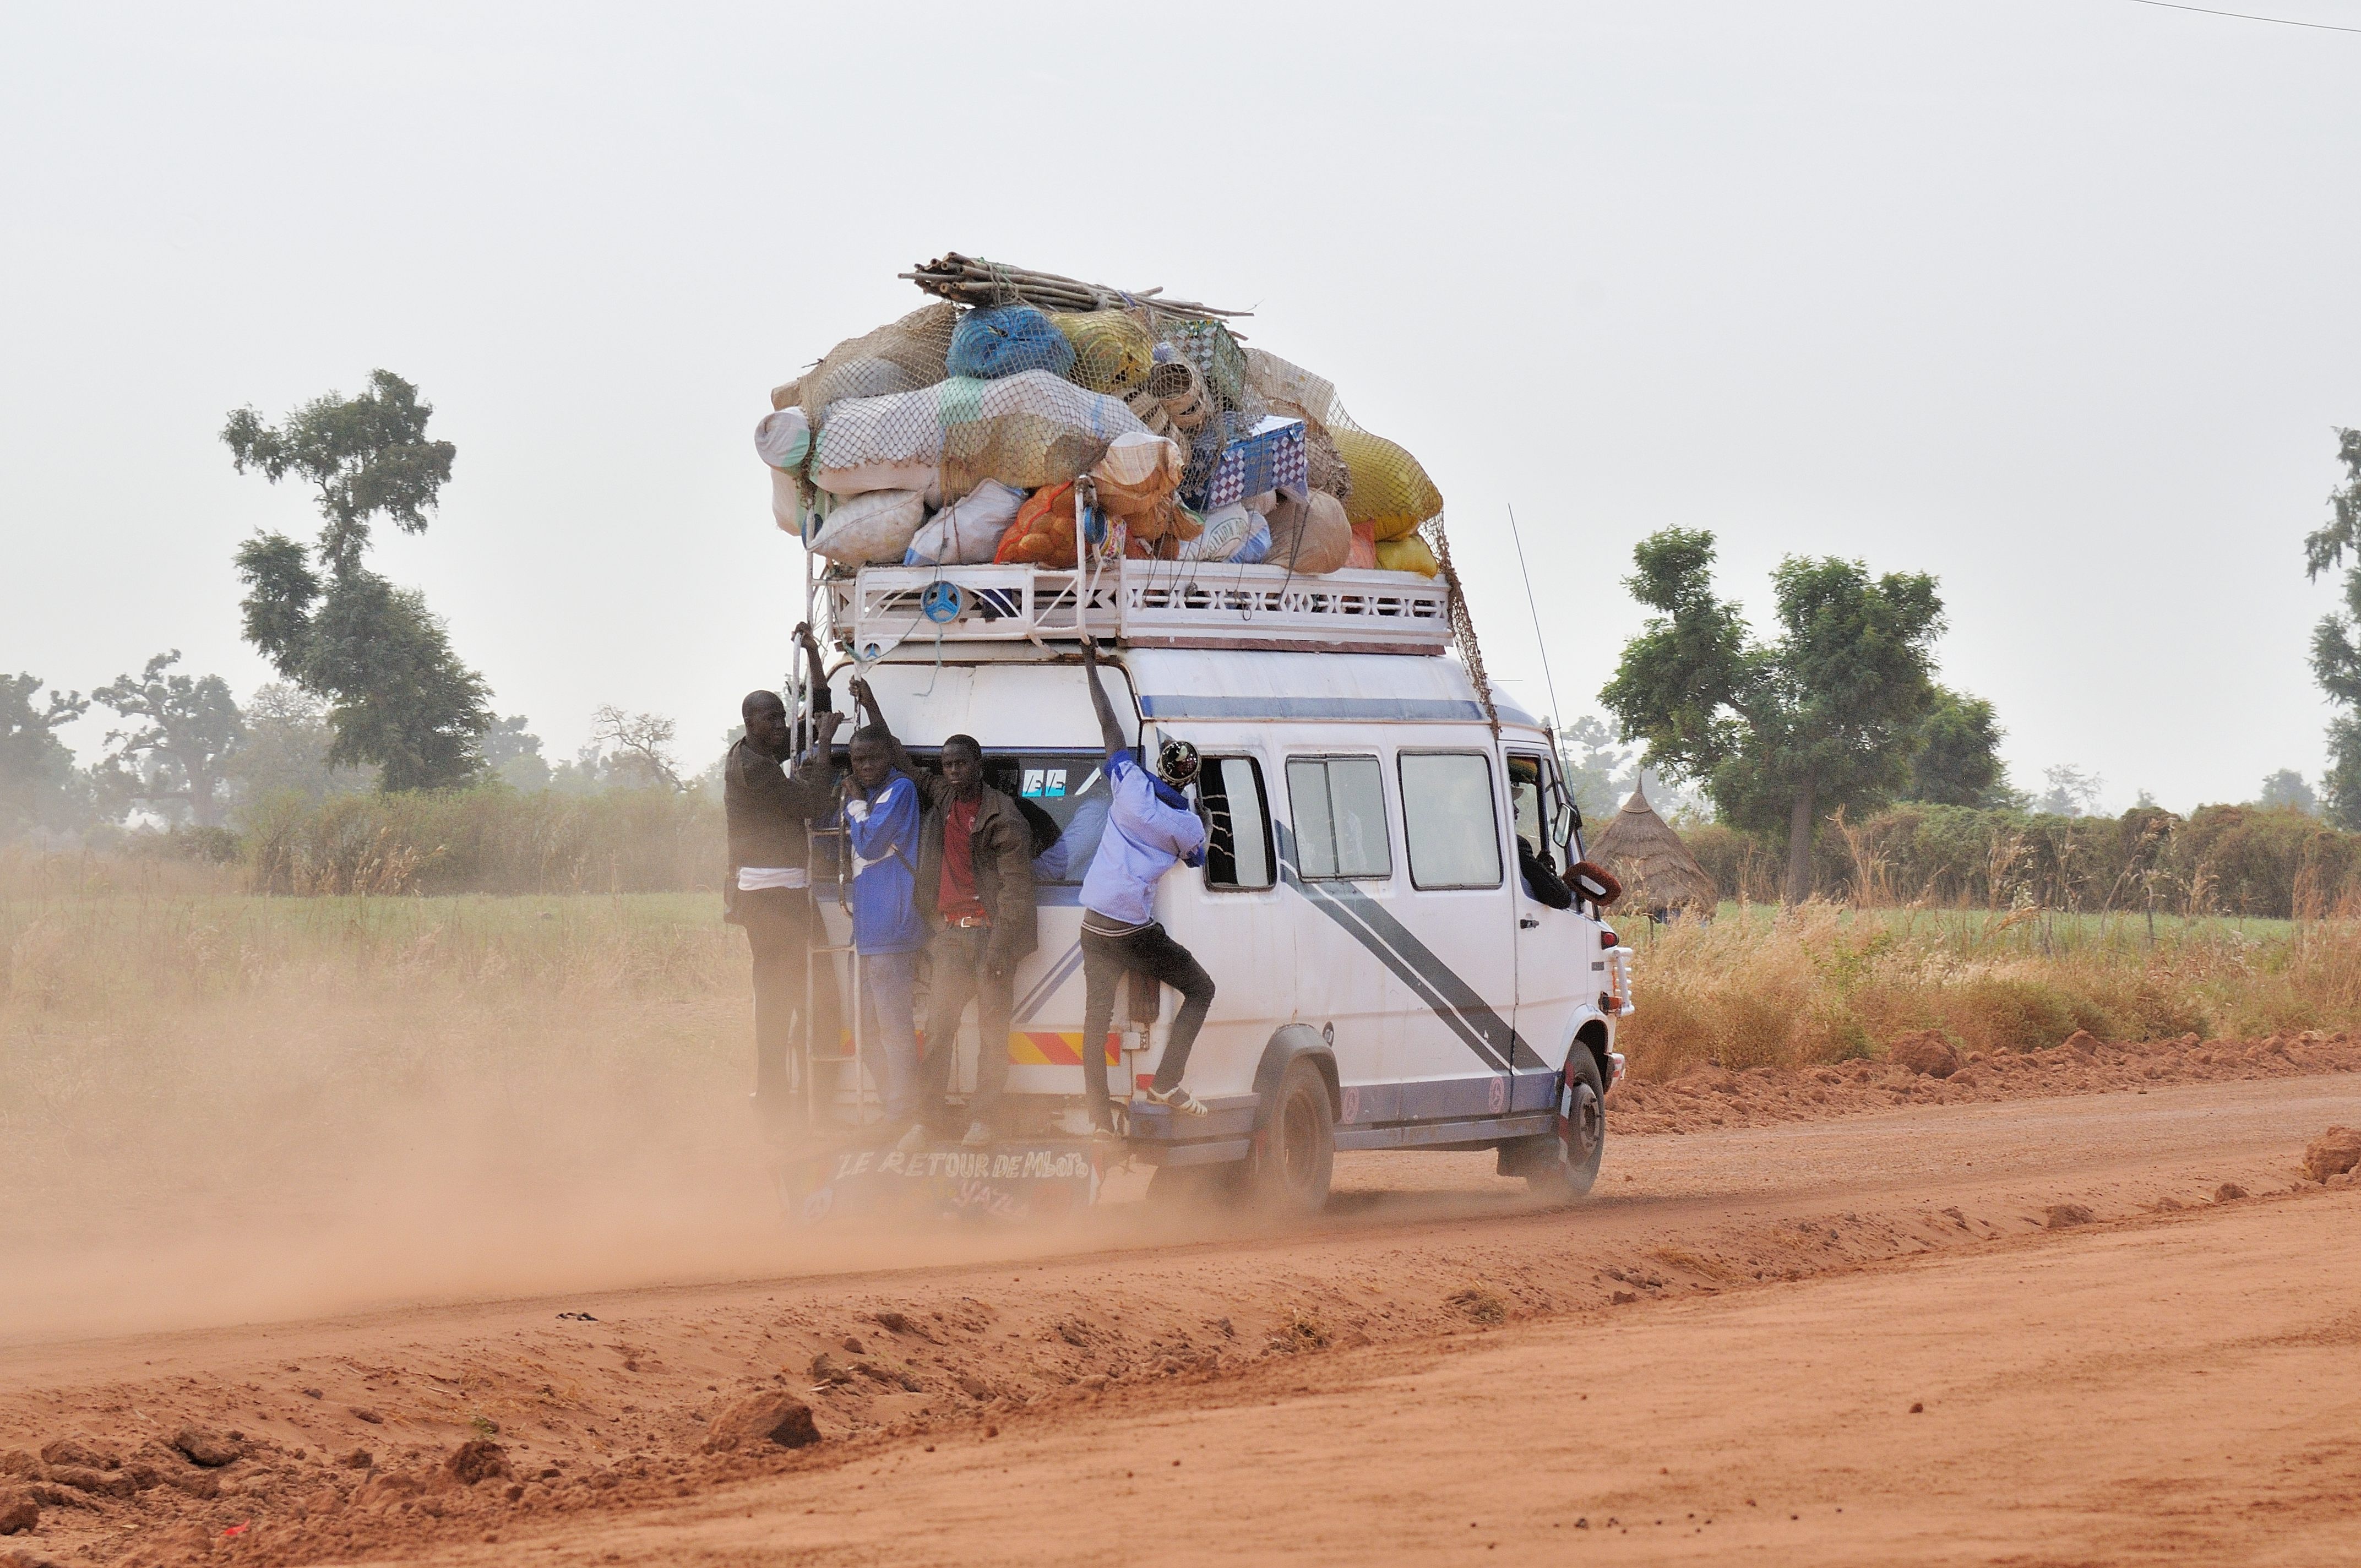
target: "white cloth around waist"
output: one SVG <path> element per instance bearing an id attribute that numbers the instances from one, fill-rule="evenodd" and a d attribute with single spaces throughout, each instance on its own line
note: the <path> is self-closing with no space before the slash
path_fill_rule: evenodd
<path id="1" fill-rule="evenodd" d="M 808 872 L 805 868 L 755 867 L 740 867 L 736 874 L 736 885 L 740 891 L 754 891 L 773 889 L 802 890 L 808 887 Z"/>

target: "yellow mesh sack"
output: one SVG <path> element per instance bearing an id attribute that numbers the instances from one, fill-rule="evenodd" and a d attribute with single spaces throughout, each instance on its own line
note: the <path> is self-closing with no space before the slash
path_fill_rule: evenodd
<path id="1" fill-rule="evenodd" d="M 1379 542 L 1401 538 L 1443 511 L 1444 501 L 1437 488 L 1416 459 L 1399 444 L 1362 431 L 1337 426 L 1328 432 L 1351 478 L 1345 500 L 1348 518 L 1354 524 L 1369 524 Z"/>
<path id="2" fill-rule="evenodd" d="M 1124 396 L 1137 389 L 1146 380 L 1152 359 L 1154 343 L 1146 326 L 1129 313 L 1113 310 L 1079 313 L 1054 313 L 1049 319 L 1072 346 L 1076 360 L 1068 378 L 1091 390 L 1106 395 Z"/>
<path id="3" fill-rule="evenodd" d="M 1393 539 L 1381 539 L 1375 546 L 1377 565 L 1380 569 L 1411 572 L 1430 579 L 1438 575 L 1440 568 L 1438 561 L 1425 540 L 1414 532 L 1406 536 Z"/>

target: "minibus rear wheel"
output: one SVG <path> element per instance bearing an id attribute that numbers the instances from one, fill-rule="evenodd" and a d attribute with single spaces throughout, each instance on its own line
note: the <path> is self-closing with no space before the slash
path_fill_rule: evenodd
<path id="1" fill-rule="evenodd" d="M 1274 1091 L 1268 1117 L 1256 1137 L 1244 1176 L 1244 1195 L 1250 1205 L 1275 1214 L 1309 1218 L 1323 1210 L 1329 1194 L 1334 1151 L 1334 1113 L 1325 1078 L 1312 1060 L 1300 1057 L 1288 1064 Z"/>
<path id="2" fill-rule="evenodd" d="M 1529 1190 L 1552 1201 L 1571 1201 L 1590 1192 L 1601 1167 L 1605 1137 L 1604 1094 L 1598 1066 L 1590 1050 L 1576 1042 L 1562 1076 L 1553 1134 L 1534 1141 L 1538 1157 L 1524 1169 Z"/>

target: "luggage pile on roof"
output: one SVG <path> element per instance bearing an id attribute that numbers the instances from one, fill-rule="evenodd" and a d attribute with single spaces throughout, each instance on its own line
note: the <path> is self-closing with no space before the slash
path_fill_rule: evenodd
<path id="1" fill-rule="evenodd" d="M 1243 313 L 1013 269 L 951 253 L 906 275 L 937 301 L 864 335 L 840 343 L 798 379 L 774 389 L 755 444 L 773 474 L 774 519 L 836 566 L 1023 563 L 1071 568 L 1086 552 L 1170 562 L 1265 562 L 1312 576 L 1349 567 L 1437 574 L 1443 497 L 1407 450 L 1353 423 L 1326 378 L 1241 341 L 1226 323 Z"/>

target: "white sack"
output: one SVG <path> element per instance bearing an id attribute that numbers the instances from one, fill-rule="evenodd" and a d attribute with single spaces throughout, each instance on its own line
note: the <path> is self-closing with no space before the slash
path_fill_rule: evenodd
<path id="1" fill-rule="evenodd" d="M 1264 529 L 1263 519 L 1235 501 L 1202 514 L 1202 532 L 1196 539 L 1182 541 L 1179 547 L 1179 559 L 1210 562 L 1235 560 L 1254 534 Z M 1263 535 L 1267 544 L 1268 532 Z"/>
<path id="2" fill-rule="evenodd" d="M 851 468 L 814 469 L 811 481 L 818 488 L 841 499 L 883 490 L 910 489 L 926 495 L 930 505 L 939 501 L 939 469 L 932 461 L 898 464 L 874 464 Z"/>
<path id="3" fill-rule="evenodd" d="M 980 565 L 992 563 L 1003 536 L 1027 499 L 1026 491 L 986 479 L 975 490 L 936 514 L 916 533 L 902 561 L 906 565 Z"/>
<path id="4" fill-rule="evenodd" d="M 919 492 L 913 490 L 872 491 L 840 502 L 831 510 L 810 546 L 815 553 L 847 565 L 900 563 L 925 518 L 925 502 Z"/>
<path id="5" fill-rule="evenodd" d="M 799 469 L 810 449 L 810 431 L 802 409 L 792 407 L 772 412 L 758 422 L 755 434 L 756 448 L 764 461 L 775 469 Z"/>

